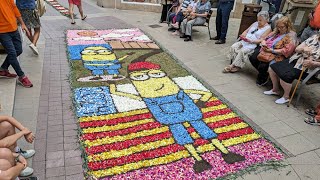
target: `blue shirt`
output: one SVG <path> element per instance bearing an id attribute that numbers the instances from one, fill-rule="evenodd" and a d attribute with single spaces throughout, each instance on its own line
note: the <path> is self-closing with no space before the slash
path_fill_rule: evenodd
<path id="1" fill-rule="evenodd" d="M 210 11 L 211 7 L 210 1 L 208 0 L 206 1 L 208 2 L 202 3 L 201 0 L 199 0 L 199 2 L 197 4 L 196 9 L 196 13 L 199 14 L 205 14 L 206 12 L 208 13 Z"/>
<path id="2" fill-rule="evenodd" d="M 25 9 L 34 10 L 36 7 L 36 0 L 16 0 L 16 6 L 20 9 Z"/>

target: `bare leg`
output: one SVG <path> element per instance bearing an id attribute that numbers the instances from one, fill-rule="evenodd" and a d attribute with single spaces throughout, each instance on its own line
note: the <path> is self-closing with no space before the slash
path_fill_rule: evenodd
<path id="1" fill-rule="evenodd" d="M 40 27 L 38 28 L 34 28 L 34 32 L 33 39 L 32 43 L 36 46 L 38 40 L 40 35 Z"/>
<path id="2" fill-rule="evenodd" d="M 69 11 L 72 22 L 74 22 L 74 17 L 73 13 L 74 5 L 71 3 L 69 3 Z"/>
<path id="3" fill-rule="evenodd" d="M 11 167 L 15 165 L 14 157 L 12 151 L 11 153 L 10 149 L 6 148 L 0 148 L 0 160 L 6 160 L 8 162 Z M 6 170 L 1 168 L 3 168 L 1 162 L 0 165 L 0 170 Z"/>
<path id="4" fill-rule="evenodd" d="M 0 139 L 2 139 L 9 136 L 13 135 L 17 132 L 15 132 L 15 127 L 13 125 L 6 121 L 4 121 L 0 123 Z M 14 148 L 18 145 L 16 143 L 10 147 L 6 147 L 8 148 L 12 151 L 14 152 Z"/>
<path id="5" fill-rule="evenodd" d="M 81 15 L 81 19 L 85 18 L 84 17 L 82 5 L 81 4 L 77 6 L 80 14 Z"/>
<path id="6" fill-rule="evenodd" d="M 30 28 L 28 28 L 28 30 L 30 33 L 30 35 L 27 35 L 27 36 L 31 43 L 33 42 L 33 40 L 32 29 Z"/>
<path id="7" fill-rule="evenodd" d="M 287 83 L 280 79 L 280 83 L 282 87 L 284 90 L 284 92 L 283 97 L 287 99 L 289 99 L 290 95 L 291 87 L 292 89 L 292 84 Z"/>
<path id="8" fill-rule="evenodd" d="M 276 73 L 272 70 L 273 69 L 269 67 L 269 75 L 271 79 L 273 86 L 272 91 L 278 93 L 279 93 L 279 80 L 280 80 Z"/>

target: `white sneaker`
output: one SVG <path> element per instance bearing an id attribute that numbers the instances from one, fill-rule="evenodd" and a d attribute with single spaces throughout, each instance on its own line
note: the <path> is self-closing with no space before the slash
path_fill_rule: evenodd
<path id="1" fill-rule="evenodd" d="M 286 99 L 283 97 L 280 98 L 275 101 L 276 104 L 284 104 L 290 101 L 288 100 L 290 99 Z"/>
<path id="2" fill-rule="evenodd" d="M 34 156 L 35 152 L 36 151 L 32 149 L 28 150 L 25 150 L 25 151 L 21 149 L 19 149 L 21 150 L 16 153 L 18 153 L 24 157 L 25 159 L 32 158 L 30 157 Z"/>
<path id="3" fill-rule="evenodd" d="M 32 175 L 34 171 L 32 168 L 28 167 L 27 167 L 21 171 L 19 175 L 19 176 L 24 177 Z"/>
<path id="4" fill-rule="evenodd" d="M 272 90 L 266 91 L 262 92 L 266 95 L 279 95 L 279 94 L 275 92 L 271 89 Z"/>
<path id="5" fill-rule="evenodd" d="M 37 47 L 36 47 L 32 42 L 29 46 L 35 55 L 39 55 L 39 52 Z"/>

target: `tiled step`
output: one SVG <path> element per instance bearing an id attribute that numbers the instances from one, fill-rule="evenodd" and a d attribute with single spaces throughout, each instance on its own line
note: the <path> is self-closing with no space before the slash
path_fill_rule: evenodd
<path id="1" fill-rule="evenodd" d="M 0 115 L 7 115 L 12 116 L 15 97 L 16 83 L 16 79 L 14 79 L 0 78 L 0 102 L 1 106 Z M 2 54 L 0 54 L 0 63 L 1 65 L 4 60 L 6 55 Z"/>

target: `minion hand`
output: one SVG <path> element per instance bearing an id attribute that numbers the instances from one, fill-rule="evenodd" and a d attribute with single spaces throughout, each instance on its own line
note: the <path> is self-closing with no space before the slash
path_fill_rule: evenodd
<path id="1" fill-rule="evenodd" d="M 132 55 L 136 53 L 134 52 L 131 52 L 127 53 L 127 55 Z"/>
<path id="2" fill-rule="evenodd" d="M 207 106 L 206 105 L 204 101 L 200 100 L 195 103 L 199 108 L 203 108 Z"/>

